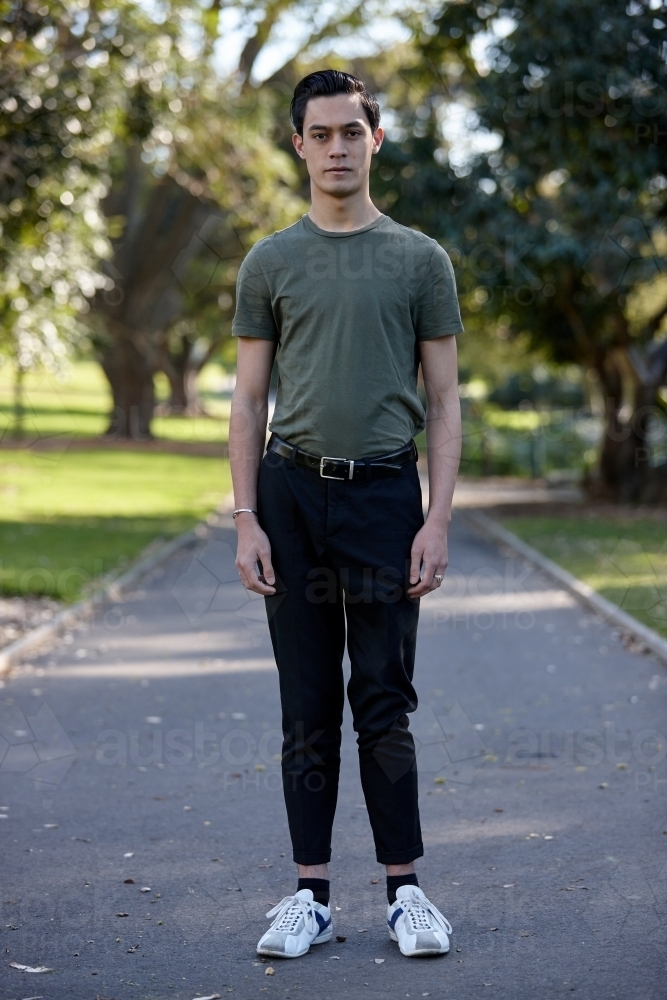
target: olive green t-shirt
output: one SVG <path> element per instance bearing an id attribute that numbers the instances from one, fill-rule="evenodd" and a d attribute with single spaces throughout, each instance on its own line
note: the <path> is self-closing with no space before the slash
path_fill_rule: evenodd
<path id="1" fill-rule="evenodd" d="M 364 228 L 350 232 L 332 232 L 319 229 L 306 214 L 297 223 L 258 242 L 245 257 L 238 274 L 236 310 L 232 326 L 233 336 L 264 338 L 277 343 L 278 390 L 270 431 L 314 454 L 358 459 L 399 449 L 424 427 L 425 412 L 417 391 L 420 341 L 462 332 L 453 268 L 447 254 L 436 241 L 383 215 Z"/>

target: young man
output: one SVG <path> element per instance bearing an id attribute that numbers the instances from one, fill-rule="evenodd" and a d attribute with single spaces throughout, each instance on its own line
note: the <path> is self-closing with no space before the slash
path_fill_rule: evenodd
<path id="1" fill-rule="evenodd" d="M 283 784 L 294 857 L 299 875 L 297 890 L 266 915 L 275 919 L 256 947 L 260 955 L 295 957 L 332 938 L 328 872 L 340 761 L 341 725 L 344 700 L 342 664 L 346 639 L 352 670 L 347 690 L 358 740 L 361 779 L 379 862 L 386 865 L 389 933 L 405 956 L 447 953 L 450 925 L 419 888 L 413 861 L 422 855 L 415 750 L 406 715 L 418 706 L 412 682 L 420 597 L 440 586 L 447 563 L 447 532 L 460 451 L 460 427 L 455 336 L 462 329 L 452 268 L 447 254 L 434 240 L 392 221 L 375 207 L 369 196 L 369 167 L 383 140 L 378 104 L 359 79 L 338 71 L 326 70 L 309 75 L 296 86 L 291 108 L 295 152 L 305 160 L 311 180 L 312 208 L 295 224 L 255 244 L 239 271 L 233 333 L 238 339 L 237 381 L 232 404 L 230 447 L 238 535 L 237 566 L 245 587 L 265 596 L 271 636 L 278 668 L 283 719 Z M 421 362 L 428 407 L 429 513 L 424 523 L 413 435 L 426 424 L 416 385 Z M 264 457 L 269 379 L 275 357 L 280 381 L 270 437 Z"/>

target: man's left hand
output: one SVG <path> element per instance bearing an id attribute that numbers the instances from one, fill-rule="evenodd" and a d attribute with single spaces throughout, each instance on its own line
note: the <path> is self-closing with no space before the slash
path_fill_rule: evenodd
<path id="1" fill-rule="evenodd" d="M 427 521 L 414 538 L 411 550 L 411 562 L 409 578 L 410 586 L 407 593 L 410 598 L 419 598 L 432 591 L 438 589 L 442 581 L 434 578 L 437 576 L 444 576 L 448 563 L 447 526 L 441 523 Z"/>

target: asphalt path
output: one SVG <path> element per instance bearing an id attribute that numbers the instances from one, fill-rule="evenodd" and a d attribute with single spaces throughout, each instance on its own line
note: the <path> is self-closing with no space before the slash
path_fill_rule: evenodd
<path id="1" fill-rule="evenodd" d="M 413 997 L 526 1000 L 580 996 L 593 1000 L 663 1000 L 667 994 L 667 859 L 666 670 L 654 658 L 627 651 L 612 629 L 542 574 L 478 536 L 459 512 L 451 533 L 451 566 L 442 591 L 422 601 L 416 682 L 421 706 L 412 720 L 419 750 L 422 824 L 427 853 L 417 864 L 422 887 L 453 924 L 452 950 L 446 958 L 404 959 L 386 934 L 384 872 L 376 862 L 358 775 L 354 737 L 347 712 L 332 871 L 332 903 L 337 939 L 296 961 L 258 961 L 254 945 L 266 926 L 265 911 L 296 888 L 279 775 L 280 717 L 277 679 L 263 607 L 240 587 L 233 565 L 234 536 L 230 521 L 167 560 L 120 603 L 101 606 L 93 620 L 14 673 L 0 692 L 0 834 L 2 838 L 0 1000 L 40 996 L 46 1000 L 224 997 L 259 998 Z M 53 971 L 33 974 L 11 967 L 11 962 Z"/>

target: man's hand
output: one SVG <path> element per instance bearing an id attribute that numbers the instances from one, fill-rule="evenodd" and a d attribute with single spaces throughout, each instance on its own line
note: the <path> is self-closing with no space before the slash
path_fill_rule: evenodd
<path id="1" fill-rule="evenodd" d="M 258 523 L 253 513 L 242 513 L 237 515 L 237 523 L 238 543 L 235 563 L 245 588 L 262 595 L 268 596 L 276 593 L 274 573 L 271 560 L 271 551 L 269 539 Z"/>
<path id="2" fill-rule="evenodd" d="M 443 523 L 439 523 L 427 520 L 414 539 L 411 550 L 411 563 L 409 579 L 410 586 L 407 593 L 410 598 L 418 598 L 438 588 L 441 582 L 434 579 L 435 574 L 444 575 L 448 562 L 447 528 Z"/>

